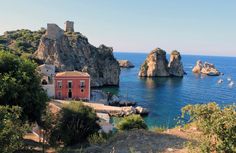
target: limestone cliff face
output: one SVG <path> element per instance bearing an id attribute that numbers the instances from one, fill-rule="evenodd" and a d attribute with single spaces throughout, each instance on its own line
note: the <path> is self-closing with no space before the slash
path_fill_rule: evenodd
<path id="1" fill-rule="evenodd" d="M 56 70 L 59 71 L 72 70 L 85 71 L 89 73 L 91 77 L 91 86 L 115 85 L 119 85 L 119 81 L 120 69 L 119 64 L 116 60 L 113 55 L 113 49 L 109 47 L 102 45 L 97 48 L 92 45 L 88 42 L 88 39 L 78 32 L 60 32 L 62 31 L 58 26 L 50 24 L 46 33 L 46 34 L 41 37 L 40 43 L 37 50 L 34 54 L 34 57 L 42 61 L 46 64 L 52 64 L 56 66 Z"/>
<path id="2" fill-rule="evenodd" d="M 169 76 L 168 67 L 168 62 L 166 58 L 166 52 L 163 50 L 159 48 L 157 48 L 150 52 L 146 59 L 144 63 L 143 63 L 139 72 L 139 76 L 144 77 L 150 77 L 165 76 Z"/>
<path id="3" fill-rule="evenodd" d="M 175 50 L 174 52 L 173 50 L 170 56 L 170 59 L 168 67 L 169 67 L 169 74 L 173 76 L 179 76 L 179 77 L 183 76 L 185 72 L 184 71 L 183 65 L 181 61 L 181 56 L 179 52 Z"/>
<path id="4" fill-rule="evenodd" d="M 183 65 L 181 61 L 181 56 L 179 52 L 177 51 L 173 51 L 171 54 L 170 58 L 170 62 L 168 64 L 168 60 L 166 58 L 166 52 L 163 50 L 159 48 L 156 48 L 149 54 L 144 62 L 141 67 L 138 75 L 141 77 L 161 77 L 176 76 L 181 77 L 185 74 L 184 73 Z"/>

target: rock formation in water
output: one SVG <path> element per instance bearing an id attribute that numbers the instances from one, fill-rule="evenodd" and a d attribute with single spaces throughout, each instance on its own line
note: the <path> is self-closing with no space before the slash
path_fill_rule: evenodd
<path id="1" fill-rule="evenodd" d="M 219 76 L 220 74 L 220 72 L 215 68 L 214 64 L 213 64 L 206 62 L 203 64 L 202 65 L 202 61 L 198 60 L 196 63 L 196 64 L 192 70 L 192 72 L 196 73 L 200 73 L 205 74 L 211 76 Z"/>
<path id="2" fill-rule="evenodd" d="M 173 51 L 170 57 L 170 63 L 168 63 L 168 61 L 166 58 L 166 52 L 163 50 L 159 48 L 157 48 L 152 51 L 151 51 L 142 65 L 139 72 L 139 76 L 142 77 L 162 77 L 175 76 L 182 77 L 184 74 L 183 65 L 181 61 L 181 56 L 179 52 L 177 51 Z"/>
<path id="3" fill-rule="evenodd" d="M 74 31 L 72 22 L 66 22 L 66 30 L 64 31 L 59 27 L 55 24 L 48 24 L 46 33 L 41 37 L 39 46 L 37 50 L 34 54 L 34 58 L 40 60 L 46 64 L 52 64 L 56 66 L 56 70 L 58 71 L 75 70 L 87 72 L 91 75 L 91 86 L 115 85 L 119 85 L 119 81 L 120 69 L 119 64 L 113 55 L 113 49 L 110 47 L 106 47 L 105 45 L 101 45 L 97 48 L 89 43 L 87 38 L 78 32 L 72 32 Z"/>
<path id="4" fill-rule="evenodd" d="M 201 72 L 203 65 L 201 60 L 198 60 L 196 63 L 196 64 L 192 70 L 192 72 L 197 73 L 201 73 Z"/>
<path id="5" fill-rule="evenodd" d="M 134 66 L 130 61 L 126 60 L 118 60 L 119 64 L 120 67 L 123 68 L 133 68 Z"/>
<path id="6" fill-rule="evenodd" d="M 180 77 L 184 75 L 185 74 L 182 62 L 181 61 L 181 56 L 179 52 L 175 50 L 173 51 L 172 52 L 170 56 L 170 59 L 168 67 L 169 67 L 169 74 L 173 76 L 178 76 Z"/>
<path id="7" fill-rule="evenodd" d="M 163 50 L 159 48 L 155 48 L 157 49 L 152 50 L 147 57 L 144 63 L 143 63 L 139 72 L 139 76 L 144 77 L 148 77 L 165 76 L 169 76 L 168 67 L 168 62 L 166 58 L 166 52 Z"/>

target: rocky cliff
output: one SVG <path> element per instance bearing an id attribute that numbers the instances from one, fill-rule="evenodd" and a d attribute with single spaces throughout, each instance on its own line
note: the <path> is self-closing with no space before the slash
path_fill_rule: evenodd
<path id="1" fill-rule="evenodd" d="M 42 61 L 47 64 L 52 64 L 56 66 L 56 70 L 58 71 L 73 70 L 84 71 L 89 73 L 91 77 L 91 86 L 96 87 L 94 86 L 113 85 L 119 85 L 119 79 L 120 69 L 119 64 L 116 60 L 113 55 L 113 49 L 104 45 L 101 45 L 97 48 L 89 43 L 87 38 L 78 32 L 64 31 L 54 24 L 48 24 L 47 30 L 45 34 L 41 37 L 39 45 L 37 50 L 34 54 L 34 58 Z"/>
<path id="2" fill-rule="evenodd" d="M 162 77 L 175 76 L 182 77 L 184 74 L 183 66 L 181 60 L 181 56 L 179 52 L 177 51 L 173 51 L 171 54 L 170 58 L 170 62 L 168 64 L 168 61 L 166 57 L 166 52 L 163 50 L 159 48 L 157 48 L 150 52 L 149 54 L 144 62 L 141 67 L 138 75 L 141 77 L 157 77 L 161 76 Z"/>

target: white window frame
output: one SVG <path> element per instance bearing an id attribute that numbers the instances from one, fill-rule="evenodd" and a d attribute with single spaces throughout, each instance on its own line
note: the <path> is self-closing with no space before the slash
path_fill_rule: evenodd
<path id="1" fill-rule="evenodd" d="M 62 80 L 58 80 L 57 83 L 58 88 L 60 88 L 61 90 L 62 86 Z"/>
<path id="2" fill-rule="evenodd" d="M 85 80 L 80 80 L 80 88 L 83 87 L 81 88 L 85 88 Z"/>
<path id="3" fill-rule="evenodd" d="M 68 89 L 72 89 L 73 87 L 73 81 L 72 80 L 68 80 L 67 83 Z M 71 88 L 69 88 L 69 83 L 71 83 Z"/>

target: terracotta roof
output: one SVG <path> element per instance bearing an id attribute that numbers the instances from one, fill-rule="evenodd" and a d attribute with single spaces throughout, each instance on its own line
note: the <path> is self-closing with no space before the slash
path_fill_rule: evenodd
<path id="1" fill-rule="evenodd" d="M 55 75 L 58 76 L 84 76 L 89 77 L 89 74 L 85 72 L 73 71 L 66 71 L 64 72 L 60 72 Z"/>

